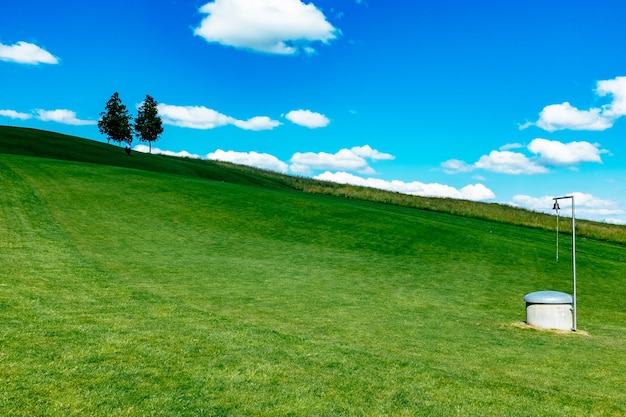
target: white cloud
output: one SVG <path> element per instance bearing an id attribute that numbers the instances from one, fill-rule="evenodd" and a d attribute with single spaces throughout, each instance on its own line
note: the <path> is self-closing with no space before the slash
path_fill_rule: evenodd
<path id="1" fill-rule="evenodd" d="M 0 42 L 0 60 L 24 64 L 36 65 L 41 63 L 50 64 L 58 64 L 60 60 L 44 49 L 34 44 L 22 41 L 20 41 L 13 45 L 5 45 Z"/>
<path id="2" fill-rule="evenodd" d="M 242 129 L 249 130 L 270 130 L 280 125 L 280 122 L 271 119 L 265 116 L 257 116 L 244 121 L 222 114 L 212 109 L 207 108 L 203 106 L 180 106 L 164 104 L 158 104 L 158 112 L 165 124 L 181 127 L 197 129 L 211 129 L 228 125 L 233 125 Z"/>
<path id="3" fill-rule="evenodd" d="M 327 171 L 315 177 L 316 179 L 338 183 L 345 184 L 368 187 L 406 194 L 421 196 L 436 197 L 441 197 L 480 201 L 494 199 L 496 195 L 489 189 L 481 184 L 468 185 L 460 189 L 455 188 L 450 186 L 436 183 L 426 184 L 417 181 L 408 183 L 396 180 L 390 181 L 372 178 L 363 178 L 344 172 L 338 172 L 332 173 Z"/>
<path id="4" fill-rule="evenodd" d="M 587 193 L 575 192 L 567 195 L 573 195 L 575 202 L 575 213 L 577 218 L 582 218 L 613 223 L 622 223 L 622 219 L 615 219 L 606 216 L 622 215 L 626 213 L 616 201 L 601 199 Z M 510 204 L 539 212 L 554 213 L 553 208 L 554 202 L 553 197 L 561 197 L 559 196 L 550 196 L 534 197 L 527 195 L 515 195 Z M 566 199 L 559 202 L 561 215 L 566 216 L 571 216 L 571 200 Z"/>
<path id="5" fill-rule="evenodd" d="M 473 171 L 477 169 L 498 173 L 514 175 L 524 174 L 528 175 L 544 173 L 548 172 L 547 168 L 538 164 L 536 160 L 530 159 L 522 153 L 507 151 L 497 151 L 495 150 L 486 155 L 481 156 L 478 161 L 473 164 L 469 164 L 461 160 L 453 159 L 443 162 L 441 165 L 445 172 L 449 174 L 464 173 Z"/>
<path id="6" fill-rule="evenodd" d="M 626 76 L 621 76 L 611 80 L 604 80 L 597 83 L 596 93 L 600 96 L 613 95 L 613 100 L 610 104 L 603 106 L 603 116 L 613 118 L 618 118 L 626 115 Z"/>
<path id="7" fill-rule="evenodd" d="M 287 173 L 288 165 L 272 155 L 264 153 L 250 152 L 223 151 L 219 149 L 214 152 L 210 153 L 205 156 L 190 153 L 185 150 L 176 152 L 172 151 L 164 150 L 157 148 L 152 148 L 152 154 L 157 154 L 178 157 L 208 160 L 216 160 L 240 164 L 283 173 Z M 139 152 L 148 153 L 150 149 L 147 145 L 139 144 L 132 149 Z"/>
<path id="8" fill-rule="evenodd" d="M 445 172 L 449 174 L 463 173 L 468 172 L 475 170 L 475 166 L 469 164 L 461 160 L 456 159 L 452 159 L 442 163 L 441 165 Z"/>
<path id="9" fill-rule="evenodd" d="M 25 120 L 32 118 L 32 115 L 30 114 L 18 112 L 14 110 L 0 110 L 0 116 L 3 116 L 8 117 L 12 119 L 16 119 Z"/>
<path id="10" fill-rule="evenodd" d="M 165 150 L 162 150 L 158 148 L 152 148 L 151 151 L 152 154 L 157 154 L 171 156 L 186 158 L 197 159 L 203 159 L 203 157 L 197 154 L 192 154 L 185 150 L 177 152 Z M 136 151 L 144 153 L 149 153 L 151 148 L 147 145 L 139 144 L 132 148 Z"/>
<path id="11" fill-rule="evenodd" d="M 64 109 L 48 110 L 36 109 L 35 112 L 39 120 L 44 121 L 49 121 L 63 124 L 80 126 L 83 125 L 94 125 L 98 122 L 91 120 L 82 120 L 77 118 L 75 112 L 70 110 Z"/>
<path id="12" fill-rule="evenodd" d="M 535 124 L 539 127 L 550 132 L 567 129 L 574 130 L 585 130 L 600 131 L 605 130 L 611 127 L 613 123 L 611 119 L 603 115 L 601 109 L 597 108 L 593 108 L 589 110 L 580 110 L 572 106 L 567 102 L 560 104 L 547 105 L 541 112 L 539 119 Z"/>
<path id="13" fill-rule="evenodd" d="M 513 175 L 526 174 L 528 175 L 544 173 L 548 171 L 545 167 L 540 165 L 535 161 L 527 157 L 522 153 L 507 151 L 497 151 L 493 150 L 489 155 L 483 155 L 474 165 L 476 168 L 488 171 Z"/>
<path id="14" fill-rule="evenodd" d="M 593 144 L 584 141 L 580 142 L 575 142 L 565 143 L 538 138 L 536 138 L 529 144 L 528 148 L 532 153 L 540 155 L 540 162 L 547 165 L 558 166 L 575 165 L 584 162 L 589 162 L 602 163 L 600 155 L 603 153 L 608 153 L 608 151 L 599 149 L 600 144 Z"/>
<path id="15" fill-rule="evenodd" d="M 324 152 L 316 153 L 311 152 L 301 153 L 295 153 L 290 160 L 291 164 L 290 169 L 293 173 L 308 175 L 314 170 L 344 170 L 355 171 L 364 174 L 373 174 L 374 170 L 369 165 L 366 159 L 376 160 L 387 159 L 394 159 L 393 155 L 382 153 L 372 148 L 368 145 L 360 147 L 354 147 L 351 149 L 342 149 L 334 154 Z"/>
<path id="16" fill-rule="evenodd" d="M 264 153 L 248 152 L 224 151 L 219 149 L 214 152 L 207 155 L 207 159 L 224 161 L 244 165 L 252 166 L 277 172 L 286 173 L 288 169 L 288 165 L 272 155 Z"/>
<path id="17" fill-rule="evenodd" d="M 380 151 L 373 149 L 368 145 L 366 145 L 359 147 L 359 146 L 351 148 L 352 152 L 357 155 L 364 158 L 368 158 L 372 160 L 392 160 L 396 158 L 392 155 L 387 153 L 378 152 Z"/>
<path id="18" fill-rule="evenodd" d="M 626 77 L 622 76 L 609 80 L 603 80 L 597 82 L 596 94 L 601 97 L 610 95 L 613 98 L 611 103 L 602 106 L 598 108 L 591 108 L 588 110 L 581 110 L 573 106 L 568 102 L 564 102 L 560 104 L 554 104 L 546 106 L 539 114 L 539 119 L 535 122 L 528 122 L 520 125 L 520 129 L 525 129 L 534 125 L 550 132 L 567 129 L 572 130 L 579 130 L 602 131 L 612 127 L 615 121 L 619 118 L 626 115 Z"/>
<path id="19" fill-rule="evenodd" d="M 239 120 L 233 120 L 232 124 L 242 129 L 247 130 L 252 130 L 256 131 L 263 130 L 271 130 L 275 127 L 279 126 L 280 122 L 273 120 L 266 116 L 257 116 L 249 119 L 245 121 Z"/>
<path id="20" fill-rule="evenodd" d="M 480 169 L 491 172 L 514 175 L 526 174 L 524 175 L 543 174 L 549 172 L 549 167 L 562 166 L 573 166 L 586 162 L 602 163 L 600 155 L 610 152 L 600 149 L 600 144 L 592 144 L 588 142 L 575 142 L 565 143 L 536 138 L 526 148 L 534 156 L 530 157 L 520 152 L 515 152 L 507 150 L 492 151 L 487 155 L 481 156 L 478 161 L 473 164 L 469 164 L 461 160 L 453 159 L 444 162 L 440 165 L 447 174 L 465 173 Z M 500 149 L 513 149 L 522 146 L 517 144 L 511 144 L 502 146 Z"/>
<path id="21" fill-rule="evenodd" d="M 326 19 L 323 13 L 315 7 L 312 3 L 306 4 L 298 0 L 217 0 L 206 4 L 200 8 L 200 12 L 208 15 L 202 21 L 199 27 L 195 29 L 194 33 L 209 42 L 268 54 L 293 55 L 301 51 L 310 54 L 316 52 L 311 45 L 316 42 L 327 43 L 336 38 L 340 31 L 332 26 Z"/>
<path id="22" fill-rule="evenodd" d="M 293 123 L 298 125 L 310 128 L 316 128 L 325 127 L 331 122 L 325 115 L 307 110 L 293 110 L 286 114 L 284 117 Z"/>

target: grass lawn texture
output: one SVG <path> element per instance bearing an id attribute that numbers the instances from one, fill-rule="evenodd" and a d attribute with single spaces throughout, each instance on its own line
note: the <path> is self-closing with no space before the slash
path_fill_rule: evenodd
<path id="1" fill-rule="evenodd" d="M 620 416 L 626 415 L 626 258 L 623 226 L 590 225 L 606 233 L 600 238 L 577 238 L 578 332 L 556 332 L 525 327 L 524 294 L 541 290 L 571 291 L 571 232 L 561 234 L 559 262 L 555 261 L 555 233 L 546 226 L 556 219 L 549 215 L 532 227 L 487 218 L 496 205 L 443 200 L 448 212 L 428 208 L 393 201 L 362 198 L 366 190 L 355 188 L 352 195 L 341 197 L 332 192 L 304 192 L 324 184 L 227 164 L 134 153 L 128 158 L 120 147 L 39 131 L 0 126 L 0 415 L 19 416 Z M 471 207 L 472 215 L 455 214 Z"/>

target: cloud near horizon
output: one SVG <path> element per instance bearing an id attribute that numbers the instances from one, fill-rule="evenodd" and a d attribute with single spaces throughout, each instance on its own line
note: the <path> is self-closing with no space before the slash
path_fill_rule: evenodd
<path id="1" fill-rule="evenodd" d="M 337 183 L 368 187 L 411 195 L 461 199 L 477 201 L 491 200 L 495 198 L 494 193 L 482 184 L 472 184 L 459 189 L 443 184 L 425 184 L 417 181 L 408 183 L 396 180 L 390 181 L 372 178 L 363 178 L 344 171 L 332 172 L 326 171 L 311 178 Z M 271 154 L 252 152 L 242 152 L 217 150 L 204 156 L 193 154 L 183 150 L 179 152 L 165 151 L 158 148 L 152 148 L 152 153 L 180 157 L 216 160 L 251 166 L 283 173 L 300 173 L 293 171 L 294 165 L 288 165 Z M 362 170 L 364 165 L 355 158 L 356 154 L 368 155 L 373 159 L 393 159 L 393 155 L 378 152 L 367 145 L 360 147 L 355 147 L 351 150 L 343 149 L 334 154 L 319 153 L 293 154 L 298 159 L 297 155 L 304 155 L 302 163 L 309 163 L 309 171 L 325 163 L 339 169 Z M 133 147 L 135 151 L 148 153 L 149 149 L 147 145 L 140 144 Z M 354 155 L 349 157 L 349 152 Z"/>
<path id="2" fill-rule="evenodd" d="M 567 101 L 560 104 L 554 104 L 546 106 L 539 114 L 539 119 L 535 122 L 528 122 L 520 125 L 520 131 L 531 126 L 536 126 L 549 132 L 560 130 L 577 130 L 602 131 L 612 127 L 617 119 L 626 115 L 626 76 L 621 76 L 610 80 L 603 80 L 597 82 L 596 94 L 601 97 L 608 96 L 612 96 L 611 103 L 595 108 L 591 108 L 588 110 L 581 110 L 573 106 Z"/>
<path id="3" fill-rule="evenodd" d="M 344 172 L 338 172 L 332 173 L 327 171 L 312 178 L 316 179 L 344 184 L 367 187 L 417 196 L 432 197 L 451 198 L 476 201 L 482 201 L 495 199 L 495 194 L 488 188 L 481 184 L 471 184 L 459 189 L 447 185 L 435 183 L 427 184 L 415 181 L 409 183 L 397 180 L 389 181 L 373 178 L 363 178 Z"/>
<path id="4" fill-rule="evenodd" d="M 601 149 L 599 144 L 593 144 L 584 141 L 565 143 L 539 138 L 535 138 L 526 148 L 533 155 L 529 156 L 522 153 L 509 150 L 522 147 L 518 144 L 505 145 L 498 150 L 493 150 L 487 155 L 481 156 L 477 162 L 470 164 L 462 160 L 454 159 L 443 162 L 441 166 L 447 174 L 465 173 L 479 170 L 512 175 L 531 175 L 548 173 L 550 167 L 562 167 L 566 166 L 573 167 L 585 162 L 602 163 L 601 155 L 609 153 L 609 151 Z"/>
<path id="5" fill-rule="evenodd" d="M 49 110 L 37 109 L 35 112 L 39 120 L 48 122 L 49 121 L 63 124 L 79 126 L 90 125 L 96 125 L 97 121 L 90 120 L 86 120 L 78 119 L 76 113 L 70 110 L 64 109 Z"/>
<path id="6" fill-rule="evenodd" d="M 334 154 L 324 152 L 314 153 L 315 152 L 295 153 L 290 160 L 290 171 L 297 174 L 309 175 L 315 170 L 347 170 L 357 172 L 363 174 L 371 174 L 375 173 L 374 169 L 369 166 L 368 159 L 373 161 L 380 160 L 390 160 L 396 158 L 392 155 L 383 153 L 373 149 L 368 145 L 360 147 L 354 147 L 350 149 L 342 149 Z"/>
<path id="7" fill-rule="evenodd" d="M 163 104 L 162 103 L 157 105 L 159 114 L 162 118 L 164 124 L 180 127 L 205 130 L 230 125 L 246 130 L 251 130 L 255 131 L 264 130 L 270 130 L 282 124 L 266 116 L 256 116 L 246 120 L 240 120 L 230 116 L 227 116 L 212 109 L 207 108 L 203 106 L 182 106 Z"/>
<path id="8" fill-rule="evenodd" d="M 600 218 L 604 217 L 604 221 L 608 223 L 623 224 L 623 222 L 611 219 L 611 216 L 625 214 L 624 210 L 620 208 L 616 201 L 599 199 L 591 194 L 578 192 L 574 192 L 566 195 L 573 195 L 575 200 L 575 205 L 576 217 L 585 218 Z M 534 197 L 527 195 L 515 195 L 509 204 L 513 206 L 526 208 L 535 211 L 554 214 L 553 207 L 554 203 L 553 196 Z M 562 215 L 571 216 L 570 208 L 572 204 L 565 201 L 560 203 Z"/>
<path id="9" fill-rule="evenodd" d="M 59 64 L 59 59 L 44 49 L 34 44 L 22 41 L 20 41 L 12 45 L 7 45 L 0 43 L 0 60 L 22 64 L 36 65 L 41 64 Z"/>
<path id="10" fill-rule="evenodd" d="M 206 15 L 193 33 L 209 42 L 260 53 L 282 55 L 295 55 L 299 53 L 314 54 L 315 50 L 312 45 L 317 42 L 327 44 L 338 36 L 340 31 L 331 25 L 321 11 L 312 3 L 305 4 L 298 0 L 256 0 L 251 2 L 246 0 L 216 0 L 203 5 L 199 11 Z"/>
<path id="11" fill-rule="evenodd" d="M 13 119 L 26 120 L 32 118 L 33 116 L 32 114 L 24 113 L 13 110 L 7 109 L 3 110 L 0 110 L 0 116 L 8 117 L 9 118 Z"/>
<path id="12" fill-rule="evenodd" d="M 8 117 L 13 119 L 26 120 L 34 118 L 46 122 L 53 122 L 70 125 L 80 126 L 93 125 L 97 124 L 97 121 L 79 119 L 74 111 L 65 109 L 48 110 L 38 109 L 35 110 L 31 113 L 25 113 L 7 109 L 8 110 L 0 110 L 0 116 Z"/>
<path id="13" fill-rule="evenodd" d="M 219 149 L 204 156 L 190 153 L 184 150 L 177 152 L 152 148 L 152 153 L 189 158 L 218 160 L 257 167 L 284 173 L 290 172 L 299 175 L 310 174 L 314 171 L 327 169 L 348 170 L 364 173 L 374 173 L 373 169 L 368 164 L 367 159 L 374 161 L 381 160 L 390 160 L 396 158 L 392 155 L 380 152 L 367 145 L 354 147 L 350 149 L 342 149 L 335 154 L 331 154 L 323 152 L 317 153 L 310 152 L 306 153 L 295 153 L 290 160 L 291 166 L 271 154 L 254 152 L 248 152 L 226 151 Z M 132 148 L 140 152 L 148 152 L 150 148 L 142 143 Z"/>

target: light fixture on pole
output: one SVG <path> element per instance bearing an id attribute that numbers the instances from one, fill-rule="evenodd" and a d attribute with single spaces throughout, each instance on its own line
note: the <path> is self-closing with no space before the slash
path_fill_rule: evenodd
<path id="1" fill-rule="evenodd" d="M 559 219 L 560 207 L 557 200 L 555 199 L 554 205 L 552 209 L 556 211 L 557 218 L 556 231 L 556 259 L 558 262 L 559 256 Z"/>
<path id="2" fill-rule="evenodd" d="M 554 202 L 553 208 L 557 214 L 557 261 L 558 259 L 558 238 L 559 212 L 560 208 L 557 200 L 566 199 L 572 199 L 572 260 L 573 282 L 573 292 L 572 296 L 573 304 L 573 326 L 572 330 L 575 331 L 577 330 L 577 310 L 576 287 L 576 260 L 575 256 L 576 252 L 575 245 L 575 205 L 574 196 L 573 195 L 567 196 L 553 198 Z"/>

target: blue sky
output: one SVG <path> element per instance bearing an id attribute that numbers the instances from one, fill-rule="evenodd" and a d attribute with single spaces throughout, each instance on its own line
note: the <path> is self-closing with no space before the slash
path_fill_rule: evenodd
<path id="1" fill-rule="evenodd" d="M 133 115 L 147 93 L 157 99 L 165 130 L 152 152 L 238 162 L 291 174 L 376 187 L 410 194 L 449 197 L 508 204 L 551 213 L 552 197 L 575 194 L 577 217 L 626 224 L 626 57 L 623 46 L 626 38 L 626 5 L 621 1 L 466 1 L 456 0 L 397 2 L 357 0 L 303 2 L 299 0 L 123 1 L 92 2 L 68 0 L 61 2 L 5 2 L 0 8 L 0 124 L 44 129 L 105 141 L 95 125 L 108 99 L 116 90 Z M 132 144 L 140 152 L 148 147 L 136 140 Z M 562 201 L 562 212 L 569 214 L 569 202 Z"/>

